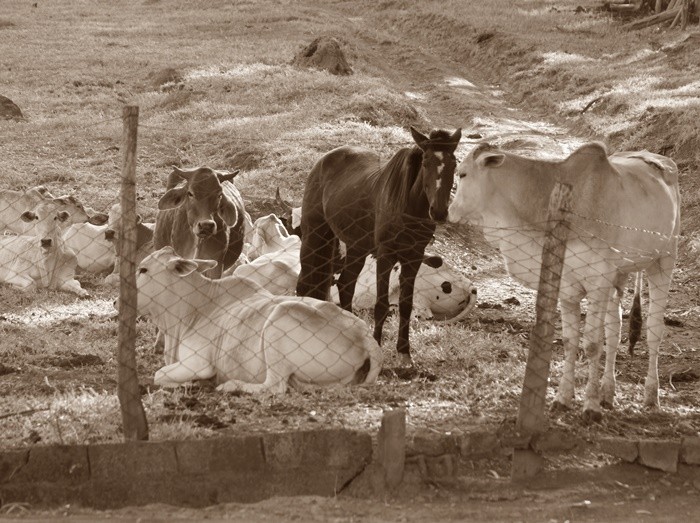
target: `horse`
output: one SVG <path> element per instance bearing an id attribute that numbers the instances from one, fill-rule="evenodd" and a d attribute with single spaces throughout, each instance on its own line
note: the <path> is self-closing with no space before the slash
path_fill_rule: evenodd
<path id="1" fill-rule="evenodd" d="M 341 307 L 350 312 L 357 279 L 369 254 L 377 257 L 377 298 L 374 309 L 374 339 L 381 344 L 383 326 L 389 311 L 388 289 L 391 270 L 398 261 L 401 265 L 397 351 L 401 365 L 412 367 L 409 339 L 409 323 L 412 310 L 415 277 L 423 260 L 425 248 L 433 237 L 437 223 L 445 223 L 457 164 L 454 154 L 461 137 L 461 128 L 452 133 L 444 130 L 433 130 L 426 136 L 411 126 L 410 130 L 415 146 L 401 148 L 384 164 L 375 151 L 355 146 L 341 146 L 327 153 L 316 162 L 308 177 L 302 201 L 301 224 L 302 240 L 300 256 L 301 269 L 296 288 L 297 295 L 327 300 L 338 260 L 338 245 L 340 240 L 346 244 L 346 254 L 337 283 Z"/>

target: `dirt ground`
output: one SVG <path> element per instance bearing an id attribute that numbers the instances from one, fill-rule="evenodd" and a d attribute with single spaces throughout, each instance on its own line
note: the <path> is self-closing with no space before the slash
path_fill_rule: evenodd
<path id="1" fill-rule="evenodd" d="M 19 517 L 29 520 L 69 518 L 76 520 L 110 519 L 115 521 L 197 519 L 260 522 L 265 521 L 616 521 L 670 521 L 693 520 L 700 509 L 700 474 L 694 468 L 683 468 L 674 476 L 632 465 L 613 463 L 608 457 L 588 452 L 551 461 L 546 473 L 524 485 L 512 485 L 508 478 L 508 461 L 473 464 L 474 470 L 451 483 L 409 483 L 399 492 L 382 499 L 356 499 L 343 494 L 335 498 L 304 497 L 276 498 L 251 505 L 229 504 L 198 510 L 159 505 L 98 512 L 70 506 L 48 511 L 18 505 L 0 507 L 0 517 Z M 446 128 L 464 127 L 467 116 L 478 113 L 493 117 L 497 124 L 467 130 L 466 145 L 513 133 L 512 149 L 546 150 L 557 157 L 589 137 L 576 137 L 556 118 L 549 119 L 511 102 L 468 60 L 461 62 L 451 57 L 437 57 L 428 39 L 396 38 L 391 45 L 378 44 L 375 36 L 383 31 L 381 17 L 367 15 L 358 23 L 344 23 L 357 15 L 350 6 L 338 3 L 319 8 L 327 18 L 341 24 L 343 41 L 352 41 L 354 54 L 376 65 L 378 72 L 406 91 L 431 99 L 431 119 Z M 598 435 L 676 438 L 700 433 L 700 395 L 697 384 L 700 374 L 700 289 L 697 258 L 684 244 L 673 286 L 667 317 L 666 351 L 661 355 L 660 372 L 665 385 L 661 400 L 667 410 L 650 412 L 633 405 L 625 406 L 596 427 L 582 427 L 577 413 L 564 413 L 552 422 L 592 439 Z M 480 305 L 467 327 L 492 329 L 527 347 L 527 334 L 532 326 L 534 294 L 508 281 L 495 252 L 481 240 L 478 231 L 448 226 L 440 228 L 434 247 L 460 267 L 475 267 L 471 272 L 478 284 Z M 270 404 L 251 402 L 236 405 L 242 415 L 234 429 L 243 430 L 248 419 L 250 430 L 256 430 L 255 416 L 265 409 L 269 419 L 257 418 L 269 427 L 314 427 L 319 421 L 308 402 L 270 412 Z M 644 352 L 632 358 L 623 352 L 618 357 L 621 387 L 640 384 L 647 370 Z M 195 415 L 209 414 L 201 423 L 237 423 L 218 417 L 212 405 L 183 397 L 180 401 L 189 401 Z M 109 314 L 110 296 L 100 296 L 100 313 L 95 318 L 96 328 L 111 332 L 115 328 Z M 114 377 L 92 372 L 83 383 L 96 388 L 113 388 Z M 65 363 L 65 378 L 86 378 L 80 366 L 101 363 L 78 360 Z M 368 430 L 376 430 L 380 409 L 365 409 L 366 417 L 359 420 Z M 430 424 L 435 431 L 451 429 L 461 413 L 457 412 L 445 422 Z M 471 246 L 469 256 L 450 247 L 456 237 Z M 50 392 L 52 385 L 38 372 L 35 385 Z M 517 398 L 504 396 L 505 411 L 511 412 Z M 398 402 L 403 401 L 400 383 L 391 385 Z M 56 336 L 69 336 L 70 324 L 58 328 Z M 25 377 L 9 375 L 6 385 Z M 517 295 L 518 302 L 506 302 Z M 351 401 L 363 404 L 363 397 Z"/>

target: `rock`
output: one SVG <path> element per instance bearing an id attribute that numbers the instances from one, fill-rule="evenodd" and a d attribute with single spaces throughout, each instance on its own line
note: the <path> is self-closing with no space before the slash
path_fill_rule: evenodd
<path id="1" fill-rule="evenodd" d="M 668 472 L 677 472 L 677 467 L 680 447 L 680 443 L 675 441 L 666 441 L 644 440 L 639 442 L 639 463 L 646 466 Z"/>
<path id="2" fill-rule="evenodd" d="M 182 82 L 183 78 L 180 72 L 173 68 L 165 68 L 149 74 L 147 82 L 152 89 L 160 89 L 167 84 L 178 84 Z"/>

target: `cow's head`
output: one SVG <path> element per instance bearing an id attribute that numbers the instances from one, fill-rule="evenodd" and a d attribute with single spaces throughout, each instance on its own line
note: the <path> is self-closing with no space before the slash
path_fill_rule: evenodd
<path id="1" fill-rule="evenodd" d="M 178 296 L 178 284 L 180 279 L 185 277 L 196 271 L 203 272 L 216 266 L 218 262 L 211 260 L 185 259 L 177 255 L 175 251 L 171 246 L 167 246 L 147 256 L 138 266 L 136 272 L 136 283 L 138 295 L 137 302 L 137 312 L 141 315 L 158 312 L 158 303 L 162 304 L 160 308 L 176 307 L 178 303 L 178 298 L 185 300 L 186 296 Z"/>
<path id="2" fill-rule="evenodd" d="M 498 188 L 499 184 L 508 183 L 504 177 L 507 175 L 503 166 L 506 156 L 502 151 L 487 143 L 480 143 L 460 163 L 456 172 L 458 179 L 457 192 L 449 208 L 448 221 L 455 223 L 478 222 L 484 210 L 488 210 L 488 206 L 494 203 L 494 195 Z"/>
<path id="3" fill-rule="evenodd" d="M 452 186 L 454 181 L 454 174 L 457 163 L 454 153 L 461 137 L 461 128 L 451 134 L 443 130 L 432 131 L 428 137 L 411 127 L 410 129 L 413 139 L 422 152 L 422 158 L 421 177 L 423 190 L 429 202 L 429 214 L 431 219 L 440 223 L 446 221 Z"/>
<path id="4" fill-rule="evenodd" d="M 284 239 L 289 237 L 289 233 L 279 218 L 273 212 L 272 214 L 258 218 L 254 223 L 250 241 L 251 246 L 248 255 L 251 260 L 256 258 L 264 254 L 278 250 L 283 247 L 282 242 Z"/>
<path id="5" fill-rule="evenodd" d="M 50 201 L 37 205 L 33 210 L 23 212 L 20 217 L 23 222 L 30 223 L 36 223 L 36 236 L 39 241 L 39 246 L 45 251 L 50 251 L 58 247 L 63 244 L 62 238 L 62 234 L 70 219 L 70 214 L 65 211 L 57 211 Z"/>
<path id="6" fill-rule="evenodd" d="M 170 176 L 177 176 L 185 181 L 184 185 L 179 185 L 167 190 L 158 203 L 158 209 L 163 210 L 185 205 L 187 217 L 193 235 L 200 239 L 205 239 L 217 234 L 221 221 L 229 227 L 238 222 L 238 210 L 234 204 L 226 195 L 223 190 L 222 183 L 229 182 L 238 174 L 239 170 L 232 172 L 219 172 L 206 167 L 202 167 L 186 170 L 175 167 Z"/>

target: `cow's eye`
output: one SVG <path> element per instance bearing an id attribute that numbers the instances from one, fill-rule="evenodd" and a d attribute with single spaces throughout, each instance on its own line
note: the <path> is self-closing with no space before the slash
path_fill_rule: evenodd
<path id="1" fill-rule="evenodd" d="M 138 269 L 138 274 L 144 274 L 148 272 L 147 268 L 142 267 Z"/>
<path id="2" fill-rule="evenodd" d="M 192 191 L 188 191 L 188 197 L 193 198 L 194 198 L 194 195 Z"/>

